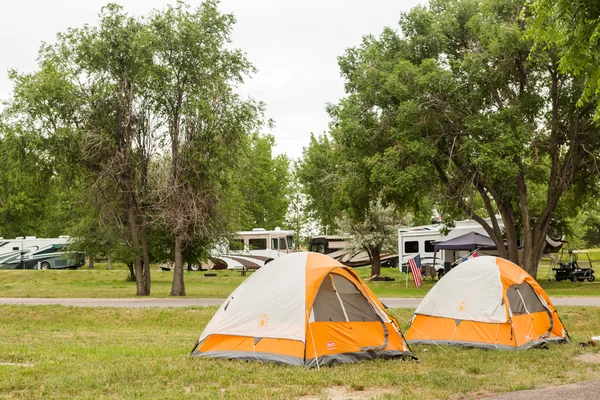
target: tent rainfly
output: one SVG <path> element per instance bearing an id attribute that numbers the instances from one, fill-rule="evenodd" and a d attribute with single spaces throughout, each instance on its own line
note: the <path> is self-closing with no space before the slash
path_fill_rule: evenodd
<path id="1" fill-rule="evenodd" d="M 385 307 L 351 268 L 345 266 L 325 255 L 305 252 L 291 254 L 269 263 L 254 273 L 235 290 L 221 306 L 206 327 L 192 351 L 192 356 L 232 359 L 254 360 L 312 367 L 380 358 L 414 358 L 400 331 L 397 321 L 385 311 Z"/>
<path id="2" fill-rule="evenodd" d="M 427 344 L 432 343 L 495 349 L 521 350 L 541 345 L 550 341 L 566 342 L 569 337 L 550 299 L 536 281 L 523 269 L 509 261 L 498 257 L 484 256 L 470 259 L 460 264 L 443 277 L 427 294 L 416 310 L 406 335 L 407 343 Z"/>

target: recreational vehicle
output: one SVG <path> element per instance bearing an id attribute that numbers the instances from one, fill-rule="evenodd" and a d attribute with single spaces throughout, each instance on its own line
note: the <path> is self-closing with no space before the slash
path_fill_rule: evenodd
<path id="1" fill-rule="evenodd" d="M 85 258 L 82 252 L 64 251 L 70 240 L 69 236 L 60 236 L 57 238 L 38 238 L 34 236 L 28 236 L 26 237 L 18 237 L 14 239 L 6 239 L 0 238 L 0 269 L 75 269 L 85 265 Z"/>
<path id="2" fill-rule="evenodd" d="M 293 231 L 282 230 L 278 228 L 274 230 L 266 230 L 262 228 L 256 228 L 251 231 L 242 231 L 235 234 L 232 239 L 223 242 L 212 251 L 210 259 L 202 265 L 202 269 L 257 269 L 271 261 L 294 251 L 294 244 Z"/>
<path id="3" fill-rule="evenodd" d="M 335 259 L 345 265 L 352 267 L 357 267 L 370 265 L 371 261 L 366 251 L 348 251 L 349 240 L 353 239 L 349 236 L 317 236 L 310 239 L 309 244 L 309 251 L 324 254 Z M 385 267 L 396 267 L 398 264 L 398 255 L 387 253 L 381 253 L 381 264 Z"/>
<path id="4" fill-rule="evenodd" d="M 403 273 L 407 271 L 406 265 L 408 260 L 418 255 L 420 255 L 422 265 L 432 264 L 437 271 L 443 270 L 445 261 L 454 262 L 454 260 L 445 260 L 445 252 L 441 251 L 435 255 L 435 265 L 433 265 L 434 261 L 434 242 L 450 239 L 463 235 L 470 232 L 475 232 L 483 235 L 488 236 L 485 230 L 480 224 L 473 220 L 455 221 L 455 227 L 450 230 L 446 235 L 442 234 L 443 224 L 439 224 L 402 228 L 398 230 L 398 241 L 399 259 Z M 498 223 L 501 229 L 504 225 L 500 217 L 497 217 Z M 485 221 L 489 223 L 489 218 Z"/>

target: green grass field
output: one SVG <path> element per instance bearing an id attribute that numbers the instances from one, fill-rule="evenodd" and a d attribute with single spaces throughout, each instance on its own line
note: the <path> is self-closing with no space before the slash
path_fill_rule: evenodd
<path id="1" fill-rule="evenodd" d="M 123 269 L 108 270 L 97 268 L 92 270 L 84 268 L 76 271 L 64 270 L 0 270 L 0 297 L 63 297 L 76 298 L 80 297 L 101 298 L 105 297 L 114 298 L 135 297 L 135 283 L 127 280 L 127 271 Z M 185 276 L 187 296 L 199 298 L 226 298 L 245 278 L 237 271 L 209 271 L 218 275 L 215 277 L 207 277 L 204 272 L 186 272 Z M 379 297 L 423 297 L 436 281 L 425 280 L 421 288 L 414 288 L 410 275 L 406 284 L 406 275 L 393 268 L 383 268 L 382 275 L 393 277 L 396 281 L 382 282 L 369 282 L 368 284 Z M 573 283 L 569 281 L 556 282 L 547 280 L 547 275 L 540 274 L 537 279 L 550 296 L 600 296 L 600 279 L 596 282 Z M 172 272 L 156 269 L 151 272 L 152 284 L 151 297 L 169 297 L 172 279 Z M 371 270 L 367 267 L 355 269 L 364 280 L 369 277 Z"/>
<path id="2" fill-rule="evenodd" d="M 576 343 L 589 340 L 590 335 L 600 334 L 600 314 L 596 308 L 560 307 L 559 312 L 573 339 L 572 343 L 518 352 L 420 346 L 412 349 L 421 362 L 393 360 L 370 362 L 324 368 L 320 370 L 260 363 L 190 358 L 189 352 L 216 308 L 125 309 L 48 306 L 16 306 L 0 306 L 0 399 L 123 399 L 128 398 L 161 399 L 214 399 L 218 398 L 245 399 L 326 399 L 333 391 L 354 398 L 413 399 L 475 398 L 488 394 L 543 387 L 600 378 L 600 365 L 581 362 L 575 358 L 584 353 L 599 353 L 597 348 L 582 348 Z M 408 320 L 412 309 L 392 310 L 402 320 Z"/>

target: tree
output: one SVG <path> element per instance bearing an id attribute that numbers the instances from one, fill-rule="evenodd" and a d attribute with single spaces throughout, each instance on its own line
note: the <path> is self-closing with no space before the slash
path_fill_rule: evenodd
<path id="1" fill-rule="evenodd" d="M 289 160 L 284 154 L 273 157 L 272 150 L 276 139 L 271 135 L 261 135 L 254 133 L 250 138 L 246 152 L 242 151 L 242 158 L 240 167 L 238 171 L 236 185 L 243 200 L 243 211 L 244 217 L 241 222 L 241 229 L 248 230 L 258 227 L 269 229 L 282 226 L 285 222 L 285 217 L 289 202 L 288 198 L 290 181 Z"/>
<path id="2" fill-rule="evenodd" d="M 330 138 L 325 134 L 318 137 L 311 133 L 310 138 L 309 146 L 303 149 L 303 156 L 297 163 L 295 167 L 297 179 L 307 197 L 307 208 L 315 217 L 319 222 L 324 233 L 327 229 L 330 232 L 336 231 L 337 226 L 336 219 L 339 215 L 339 211 L 334 194 L 339 172 L 334 159 L 334 152 L 333 145 Z"/>
<path id="3" fill-rule="evenodd" d="M 288 197 L 289 206 L 286 215 L 285 226 L 294 231 L 295 243 L 296 250 L 307 247 L 309 239 L 317 229 L 317 222 L 312 213 L 307 207 L 308 199 L 302 186 L 298 181 L 297 170 L 293 169 Z"/>
<path id="4" fill-rule="evenodd" d="M 381 254 L 385 252 L 396 253 L 398 244 L 397 237 L 398 228 L 402 225 L 411 224 L 407 218 L 401 219 L 393 206 L 384 207 L 380 201 L 371 201 L 368 210 L 365 214 L 365 218 L 359 221 L 343 218 L 338 222 L 341 230 L 352 235 L 349 244 L 348 250 L 353 251 L 366 251 L 371 262 L 371 277 L 380 275 L 381 265 Z"/>
<path id="5" fill-rule="evenodd" d="M 600 109 L 595 99 L 600 93 L 600 54 L 599 50 L 600 42 L 600 6 L 597 2 L 581 0 L 533 0 L 527 3 L 528 7 L 525 14 L 528 18 L 528 35 L 534 39 L 538 48 L 550 47 L 556 51 L 559 58 L 559 68 L 562 73 L 570 73 L 584 78 L 584 83 L 579 102 L 582 107 L 590 101 L 596 103 L 596 119 L 600 118 Z"/>
<path id="6" fill-rule="evenodd" d="M 121 231 L 121 241 L 129 245 L 133 257 L 138 295 L 150 295 L 149 254 L 145 234 L 147 223 L 143 197 L 147 182 L 147 171 L 151 153 L 153 131 L 143 99 L 144 82 L 147 78 L 147 66 L 153 61 L 145 39 L 146 31 L 142 24 L 123 13 L 119 6 L 111 4 L 101 10 L 99 26 L 88 26 L 59 34 L 55 45 L 45 45 L 40 49 L 40 70 L 31 74 L 10 74 L 16 86 L 8 110 L 16 124 L 47 143 L 42 154 L 64 168 L 55 174 L 66 181 L 77 182 L 82 190 L 93 190 L 96 209 Z"/>
<path id="7" fill-rule="evenodd" d="M 243 101 L 233 92 L 233 86 L 240 83 L 253 69 L 241 51 L 228 49 L 229 38 L 232 26 L 235 21 L 231 14 L 222 14 L 217 10 L 218 1 L 208 0 L 192 11 L 186 4 L 181 2 L 174 6 L 168 6 L 165 12 L 155 12 L 150 19 L 153 52 L 152 75 L 149 88 L 155 111 L 166 123 L 170 148 L 170 180 L 159 180 L 156 216 L 162 224 L 168 227 L 173 236 L 175 265 L 171 296 L 185 296 L 183 269 L 183 253 L 187 243 L 194 237 L 208 238 L 215 235 L 223 224 L 219 217 L 220 198 L 231 181 L 229 173 L 237 161 L 235 151 L 243 142 L 246 135 L 259 127 L 262 105 L 249 101 Z"/>
<path id="8" fill-rule="evenodd" d="M 434 0 L 426 7 L 416 7 L 400 19 L 403 38 L 389 28 L 378 38 L 366 37 L 361 46 L 348 50 L 342 61 L 347 93 L 357 104 L 356 108 L 377 121 L 389 125 L 386 149 L 374 155 L 372 180 L 385 185 L 383 192 L 387 200 L 406 206 L 415 190 L 439 191 L 448 200 L 437 204 L 452 215 L 459 210 L 480 223 L 497 245 L 501 256 L 519 264 L 534 277 L 553 219 L 553 215 L 564 193 L 582 180 L 593 164 L 599 136 L 592 119 L 595 101 L 582 108 L 577 108 L 577 99 L 583 83 L 579 78 L 561 73 L 556 52 L 539 49 L 531 53 L 532 42 L 523 38 L 527 22 L 520 17 L 523 1 Z M 496 220 L 497 213 L 503 218 L 505 231 L 500 230 Z M 544 187 L 543 198 L 537 197 L 538 187 Z M 518 239 L 522 239 L 522 255 L 518 250 Z M 485 215 L 491 218 L 491 226 L 484 219 Z"/>
<path id="9" fill-rule="evenodd" d="M 45 214 L 46 204 L 45 200 L 47 191 L 53 190 L 50 186 L 50 175 L 51 171 L 35 153 L 30 151 L 31 147 L 27 136 L 17 135 L 6 127 L 2 128 L 0 124 L 0 163 L 2 167 L 0 171 L 0 237 L 12 237 L 30 235 L 39 235 L 39 215 Z M 44 186 L 48 190 L 40 191 Z"/>

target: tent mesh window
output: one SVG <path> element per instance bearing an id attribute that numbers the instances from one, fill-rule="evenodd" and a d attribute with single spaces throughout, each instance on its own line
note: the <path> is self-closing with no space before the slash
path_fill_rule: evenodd
<path id="1" fill-rule="evenodd" d="M 324 278 L 313 304 L 314 321 L 344 322 L 367 321 L 381 321 L 368 301 L 355 285 L 346 278 L 336 274 L 330 274 Z"/>
<path id="2" fill-rule="evenodd" d="M 513 315 L 528 314 L 539 312 L 546 312 L 546 310 L 533 289 L 528 283 L 524 282 L 523 283 L 510 286 L 507 290 L 507 298 Z"/>

